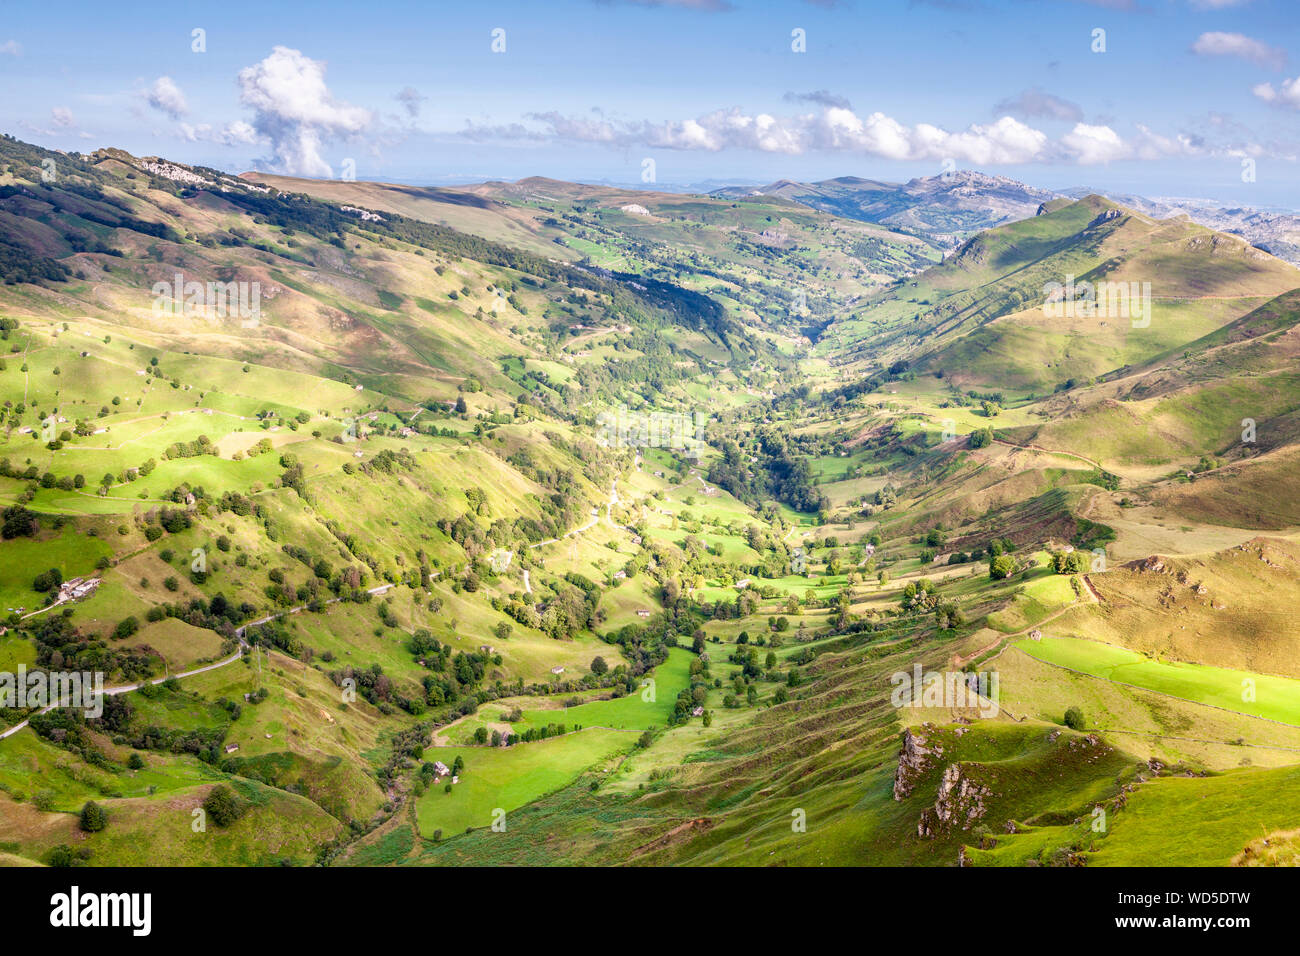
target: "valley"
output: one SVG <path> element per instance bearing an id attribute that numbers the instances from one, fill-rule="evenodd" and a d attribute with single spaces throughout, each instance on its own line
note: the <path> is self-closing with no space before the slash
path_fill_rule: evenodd
<path id="1" fill-rule="evenodd" d="M 530 178 L 445 188 L 225 171 L 111 149 L 69 154 L 0 139 L 0 672 L 103 674 L 102 710 L 0 704 L 0 862 L 64 866 L 195 865 L 1061 866 L 1294 864 L 1300 750 L 1300 507 L 1293 492 L 1300 446 L 1300 269 L 1237 236 L 1092 193 L 1067 197 L 978 173 L 897 190 L 859 178 L 694 195 Z M 892 687 L 916 667 L 960 684 L 993 673 L 976 706 L 922 693 L 896 707 Z M 1121 285 L 1149 290 L 1121 303 L 1106 296 Z"/>

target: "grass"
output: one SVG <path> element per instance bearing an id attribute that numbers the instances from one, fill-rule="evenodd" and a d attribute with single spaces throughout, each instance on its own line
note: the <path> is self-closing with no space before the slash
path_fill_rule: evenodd
<path id="1" fill-rule="evenodd" d="M 155 754 L 147 755 L 145 769 L 115 773 L 82 763 L 67 752 L 41 739 L 29 728 L 6 739 L 0 751 L 0 788 L 15 800 L 29 801 L 41 792 L 48 793 L 52 810 L 75 812 L 89 799 L 135 798 L 164 793 L 223 778 L 214 769 L 190 757 Z"/>
<path id="2" fill-rule="evenodd" d="M 1072 577 L 1051 573 L 1036 578 L 1015 590 L 1010 606 L 988 615 L 988 626 L 1004 633 L 1013 633 L 1036 625 L 1051 614 L 1076 601 L 1077 597 L 1071 585 Z"/>
<path id="3" fill-rule="evenodd" d="M 667 660 L 653 671 L 653 700 L 647 700 L 648 687 L 615 699 L 597 700 L 571 707 L 524 709 L 522 720 L 507 725 L 517 734 L 528 729 L 563 723 L 570 729 L 575 727 L 641 731 L 664 724 L 673 712 L 677 695 L 688 684 L 690 663 L 695 656 L 682 649 L 672 649 Z M 508 701 L 484 705 L 475 715 L 446 728 L 452 739 L 469 742 L 477 726 L 506 726 L 503 716 L 515 706 Z"/>
<path id="4" fill-rule="evenodd" d="M 1248 844 L 1275 831 L 1293 829 L 1296 821 L 1295 809 L 1300 799 L 1300 766 L 1263 770 L 1242 770 L 1211 777 L 1170 777 L 1148 781 L 1130 796 L 1126 806 L 1112 817 L 1110 832 L 1089 857 L 1090 866 L 1226 866 Z"/>
<path id="5" fill-rule="evenodd" d="M 39 604 L 29 580 L 50 565 L 71 577 L 115 557 L 96 596 L 71 608 L 72 622 L 93 640 L 162 601 L 179 606 L 220 593 L 257 611 L 323 587 L 293 550 L 398 586 L 382 599 L 291 615 L 284 624 L 303 652 L 267 654 L 183 681 L 182 690 L 131 694 L 131 729 L 226 730 L 220 759 L 254 808 L 231 830 L 191 834 L 189 813 L 222 771 L 184 755 L 150 750 L 140 771 L 120 770 L 129 750 L 99 737 L 109 767 L 97 767 L 24 731 L 0 745 L 0 851 L 29 859 L 72 834 L 70 814 L 89 797 L 110 802 L 111 829 L 92 841 L 96 862 L 303 863 L 346 822 L 375 823 L 388 795 L 376 780 L 411 715 L 341 700 L 331 670 L 379 667 L 403 698 L 428 674 L 408 648 L 413 630 L 426 627 L 456 652 L 494 646 L 483 687 L 571 682 L 620 652 L 586 627 L 560 641 L 503 613 L 526 568 L 541 611 L 570 570 L 604 586 L 594 627 L 604 634 L 660 611 L 659 578 L 674 576 L 696 602 L 733 601 L 743 576 L 777 593 L 747 620 L 704 611 L 697 623 L 710 639 L 709 727 L 694 719 L 633 750 L 642 729 L 665 724 L 694 659 L 679 649 L 655 672 L 656 699 L 591 691 L 494 700 L 459 722 L 437 727 L 426 760 L 467 761 L 460 783 L 421 794 L 413 822 L 392 819 L 354 847 L 351 863 L 524 861 L 784 864 L 953 864 L 972 833 L 916 834 L 947 765 L 990 792 L 982 821 L 1000 840 L 977 863 L 1051 862 L 1075 836 L 1069 821 L 1111 795 L 1147 757 L 1215 770 L 1296 759 L 1300 728 L 1252 717 L 1240 701 L 1240 679 L 1254 678 L 1258 712 L 1300 717 L 1296 691 L 1300 657 L 1290 620 L 1296 566 L 1278 550 L 1181 564 L 1157 578 L 1118 567 L 1095 577 L 1103 603 L 1077 602 L 1069 579 L 1040 568 L 1011 582 L 988 582 L 982 566 L 919 566 L 920 534 L 940 523 L 961 551 L 1005 533 L 1028 555 L 1049 537 L 1073 539 L 1080 516 L 1117 529 L 1127 557 L 1240 545 L 1242 527 L 1291 527 L 1290 458 L 1271 450 L 1176 486 L 1164 479 L 1175 460 L 1228 447 L 1247 408 L 1270 441 L 1287 437 L 1300 380 L 1288 355 L 1255 362 L 1267 342 L 1239 343 L 1218 332 L 1289 272 L 1262 256 L 1194 258 L 1179 249 L 1197 229 L 1133 219 L 1114 243 L 1075 240 L 1106 204 L 1083 202 L 985 234 L 934 271 L 885 287 L 908 258 L 895 235 L 760 196 L 737 202 L 549 184 L 553 196 L 452 203 L 442 191 L 285 181 L 286 187 L 440 222 L 570 261 L 586 253 L 628 272 L 678 270 L 681 286 L 710 294 L 745 331 L 744 361 L 727 336 L 665 320 L 654 335 L 679 349 L 665 401 L 710 410 L 718 435 L 749 441 L 763 416 L 795 436 L 829 502 L 830 523 L 778 504 L 768 515 L 704 481 L 716 453 L 691 466 L 663 449 L 645 451 L 643 468 L 591 444 L 591 430 L 551 417 L 547 407 L 593 408 L 629 382 L 588 372 L 657 357 L 596 294 L 370 232 L 351 232 L 343 260 L 316 237 L 222 211 L 222 232 L 239 222 L 265 249 L 249 264 L 281 289 L 267 307 L 268 335 L 205 322 L 141 322 L 136 266 L 155 260 L 240 264 L 239 246 L 132 244 L 131 230 L 94 230 L 129 247 L 112 269 L 53 298 L 22 284 L 0 288 L 5 313 L 21 317 L 0 389 L 25 428 L 49 411 L 103 430 L 54 450 L 18 431 L 0 440 L 0 457 L 91 482 L 81 493 L 0 478 L 0 503 L 33 493 L 32 509 L 74 517 L 69 527 L 0 546 L 0 592 L 6 606 Z M 1038 624 L 1054 638 L 1001 652 L 1004 702 L 1029 719 L 933 730 L 945 751 L 906 801 L 892 799 L 900 719 L 885 697 L 890 672 L 1003 643 Z M 821 573 L 832 532 L 845 553 L 878 529 L 891 585 L 856 581 L 853 613 L 887 629 L 785 644 L 752 706 L 723 707 L 736 666 L 724 660 L 741 629 L 759 635 L 785 595 L 833 597 L 848 579 Z M 1132 258 L 1154 277 L 1225 298 L 1158 306 L 1150 329 L 1047 322 L 1035 307 L 1043 279 Z M 177 671 L 219 653 L 217 634 L 169 616 L 108 650 L 149 644 Z M 854 339 L 879 367 L 906 358 L 909 371 L 831 409 L 763 400 L 800 379 L 820 396 L 876 374 L 837 352 Z M 923 574 L 967 611 L 971 629 L 935 634 L 931 616 L 891 618 L 902 586 Z M 762 297 L 796 279 L 837 317 L 812 351 Z M 203 487 L 191 529 L 146 543 L 147 514 L 181 483 Z M 467 746 L 477 728 L 499 728 L 515 703 L 524 711 L 514 731 L 562 723 L 583 731 L 505 749 Z M 509 572 L 482 574 L 477 590 L 453 585 L 478 550 L 461 544 L 465 525 L 517 551 Z M 372 434 L 356 445 L 332 443 L 346 417 L 376 413 L 373 427 L 409 422 L 418 403 L 421 426 L 451 427 L 457 438 Z M 984 425 L 1056 453 L 938 444 L 949 418 L 959 436 Z M 526 550 L 511 531 L 573 509 L 545 538 L 584 523 L 599 503 L 600 523 L 558 542 Z M 1119 462 L 1126 509 L 1083 479 L 1074 453 Z M 1159 808 L 1135 814 L 1102 854 L 1157 845 Z M 809 547 L 813 576 L 763 580 L 759 569 L 788 547 Z M 613 588 L 613 574 L 641 553 L 610 517 L 642 527 L 652 568 Z M 1101 745 L 1053 724 L 1074 703 L 1106 737 Z M 1159 372 L 1134 386 L 1087 380 L 1154 358 Z M 1243 805 L 1274 779 L 1255 772 L 1221 777 Z M 205 434 L 222 454 L 166 460 L 166 446 Z M 971 385 L 1005 392 L 1002 413 L 990 420 L 963 394 Z M 0 636 L 0 668 L 35 661 L 33 642 Z M 97 480 L 153 457 L 154 471 L 96 496 Z M 166 198 L 159 207 L 205 241 L 213 223 Z M 1243 846 L 1241 827 L 1204 832 L 1218 861 Z M 478 316 L 505 282 L 528 310 Z M 391 473 L 354 467 L 406 448 L 415 464 Z M 303 464 L 304 494 L 279 486 L 285 451 Z M 753 235 L 768 228 L 791 234 L 790 248 L 757 250 Z M 252 496 L 252 515 L 214 508 L 225 491 Z M 824 636 L 830 613 L 812 609 L 789 620 Z M 208 548 L 208 579 L 189 581 L 190 549 Z M 785 542 L 759 554 L 746 541 L 749 524 Z M 859 500 L 890 483 L 896 505 L 876 511 Z M 712 552 L 679 564 L 688 534 Z M 1076 387 L 1045 404 L 1036 399 L 1068 376 Z M 275 452 L 232 460 L 265 437 Z M 152 194 L 107 187 L 140 208 Z M 652 219 L 618 211 L 633 200 L 654 210 Z M 508 814 L 507 833 L 488 831 L 497 808 Z M 1287 821 L 1267 814 L 1250 841 Z M 1135 793 L 1136 804 L 1160 795 L 1161 780 Z M 622 506 L 603 509 L 615 474 Z M 795 812 L 807 812 L 807 833 L 789 827 Z M 1058 645 L 1056 635 L 1107 641 Z M 407 584 L 427 567 L 431 586 Z M 1293 324 L 1280 309 L 1273 332 Z"/>
<path id="6" fill-rule="evenodd" d="M 339 833 L 342 825 L 306 798 L 251 781 L 233 780 L 229 785 L 250 804 L 248 812 L 224 828 L 209 820 L 205 831 L 195 832 L 193 811 L 200 806 L 211 787 L 193 788 L 158 797 L 106 802 L 110 826 L 85 840 L 95 864 L 123 866 L 230 866 L 309 865 L 314 859 L 316 847 Z M 139 839 L 142 832 L 150 834 L 148 840 Z"/>
<path id="7" fill-rule="evenodd" d="M 1300 726 L 1300 681 L 1196 664 L 1154 660 L 1121 647 L 1073 638 L 1045 637 L 1039 641 L 1025 640 L 1013 645 L 1031 657 L 1097 677 L 1228 710 Z M 1255 700 L 1248 700 L 1246 691 L 1253 685 Z"/>
<path id="8" fill-rule="evenodd" d="M 588 729 L 560 737 L 502 748 L 432 748 L 425 751 L 425 761 L 440 760 L 450 767 L 458 755 L 463 758 L 465 766 L 458 784 L 452 785 L 451 794 L 444 792 L 446 783 L 435 785 L 418 800 L 416 810 L 421 836 L 432 837 L 439 829 L 445 839 L 471 828 L 490 827 L 494 821 L 494 811 L 499 809 L 509 813 L 569 783 L 585 770 L 633 746 L 637 737 L 634 733 L 612 730 Z"/>
<path id="9" fill-rule="evenodd" d="M 79 534 L 73 526 L 65 526 L 59 533 L 42 533 L 33 538 L 18 538 L 5 541 L 0 550 L 0 613 L 11 607 L 25 606 L 30 611 L 43 606 L 45 596 L 33 590 L 31 585 L 35 575 L 50 568 L 57 568 L 62 572 L 64 580 L 92 573 L 99 559 L 111 555 L 112 549 L 105 541 Z"/>

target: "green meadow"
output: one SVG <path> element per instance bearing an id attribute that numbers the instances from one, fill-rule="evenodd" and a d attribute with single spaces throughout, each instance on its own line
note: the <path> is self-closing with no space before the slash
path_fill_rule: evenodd
<path id="1" fill-rule="evenodd" d="M 1203 867 L 1232 865 L 1234 856 L 1249 843 L 1276 832 L 1294 830 L 1300 820 L 1300 766 L 1263 770 L 1238 770 L 1211 777 L 1168 777 L 1145 782 L 1131 795 L 1123 810 L 1112 815 L 1109 833 L 1088 856 L 1090 866 L 1178 866 Z"/>
<path id="2" fill-rule="evenodd" d="M 690 663 L 694 655 L 679 648 L 670 651 L 668 659 L 652 672 L 653 688 L 648 685 L 645 678 L 639 679 L 640 689 L 618 698 L 593 701 L 570 707 L 522 709 L 522 719 L 508 724 L 514 733 L 561 723 L 570 729 L 577 727 L 643 731 L 664 724 L 674 711 L 677 694 L 688 685 Z M 469 741 L 477 727 L 503 723 L 511 705 L 507 702 L 486 704 L 475 714 L 447 728 L 453 740 Z"/>
<path id="3" fill-rule="evenodd" d="M 445 839 L 471 828 L 491 827 L 496 809 L 510 812 L 568 784 L 582 772 L 633 746 L 637 738 L 636 732 L 601 729 L 588 729 L 556 738 L 505 747 L 426 748 L 424 761 L 440 760 L 449 767 L 459 755 L 465 764 L 458 784 L 451 785 L 448 778 L 430 788 L 415 805 L 421 835 L 431 838 L 440 829 Z M 444 792 L 449 784 L 452 792 Z"/>
<path id="4" fill-rule="evenodd" d="M 1190 663 L 1157 661 L 1117 646 L 1076 638 L 1045 637 L 1041 641 L 1023 640 L 1014 645 L 1031 657 L 1098 677 L 1229 710 L 1300 726 L 1300 681 L 1296 680 Z M 1253 682 L 1254 700 L 1245 699 Z"/>

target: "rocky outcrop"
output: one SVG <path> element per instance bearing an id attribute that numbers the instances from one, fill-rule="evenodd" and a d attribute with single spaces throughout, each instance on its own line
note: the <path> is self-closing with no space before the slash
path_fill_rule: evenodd
<path id="1" fill-rule="evenodd" d="M 1151 555 L 1149 557 L 1130 562 L 1124 565 L 1125 568 L 1141 572 L 1159 573 L 1163 573 L 1166 567 L 1164 559 L 1158 555 Z"/>
<path id="2" fill-rule="evenodd" d="M 1119 209 L 1111 208 L 1103 212 L 1093 219 L 1089 224 L 1089 228 L 1100 225 L 1118 218 L 1123 214 Z"/>
<path id="3" fill-rule="evenodd" d="M 987 812 L 986 801 L 993 794 L 987 787 L 970 778 L 959 763 L 952 763 L 945 768 L 934 807 L 926 809 L 918 822 L 918 834 L 923 837 L 932 837 L 938 833 L 958 828 L 966 831 Z"/>
<path id="4" fill-rule="evenodd" d="M 938 745 L 930 747 L 925 737 L 915 733 L 909 728 L 903 732 L 903 746 L 899 754 L 899 760 L 894 783 L 893 794 L 895 801 L 901 801 L 911 795 L 917 781 L 930 767 L 935 759 L 943 754 L 943 747 Z"/>

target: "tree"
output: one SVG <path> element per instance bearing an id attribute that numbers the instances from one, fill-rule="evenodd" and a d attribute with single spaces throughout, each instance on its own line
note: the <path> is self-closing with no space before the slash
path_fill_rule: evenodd
<path id="1" fill-rule="evenodd" d="M 57 592 L 63 581 L 62 574 L 59 568 L 52 568 L 35 576 L 32 587 L 36 591 L 40 593 Z"/>
<path id="2" fill-rule="evenodd" d="M 5 539 L 30 536 L 36 533 L 38 526 L 36 515 L 21 506 L 16 505 L 3 510 L 3 526 L 0 534 Z"/>
<path id="3" fill-rule="evenodd" d="M 654 738 L 652 732 L 648 730 L 641 734 L 637 742 L 638 749 L 646 749 L 652 745 Z"/>
<path id="4" fill-rule="evenodd" d="M 1085 730 L 1086 722 L 1082 709 L 1077 706 L 1071 706 L 1065 712 L 1063 721 L 1066 726 L 1074 730 Z"/>
<path id="5" fill-rule="evenodd" d="M 1057 574 L 1069 574 L 1078 573 L 1088 570 L 1089 564 L 1089 555 L 1085 552 L 1076 550 L 1069 552 L 1052 552 L 1053 568 Z"/>
<path id="6" fill-rule="evenodd" d="M 1014 573 L 1016 564 L 1014 557 L 1004 554 L 1000 554 L 991 558 L 989 564 L 990 574 L 990 578 L 994 580 L 1001 580 L 1009 577 Z"/>
<path id="7" fill-rule="evenodd" d="M 591 667 L 591 672 L 599 677 L 608 671 L 608 665 L 603 657 L 597 656 L 592 660 Z"/>
<path id="8" fill-rule="evenodd" d="M 103 807 L 93 801 L 89 801 L 81 808 L 79 821 L 81 829 L 88 833 L 100 832 L 106 828 L 108 821 L 107 813 Z"/>
<path id="9" fill-rule="evenodd" d="M 58 844 L 47 854 L 46 861 L 49 866 L 55 868 L 65 868 L 82 865 L 88 856 L 88 850 L 74 851 L 71 847 L 65 844 Z"/>
<path id="10" fill-rule="evenodd" d="M 224 784 L 219 784 L 212 789 L 204 800 L 202 805 L 208 817 L 219 826 L 226 827 L 238 820 L 248 810 L 248 804 L 235 793 L 231 788 Z"/>
<path id="11" fill-rule="evenodd" d="M 991 444 L 993 438 L 991 429 L 986 427 L 971 432 L 970 437 L 970 448 L 982 448 Z"/>
<path id="12" fill-rule="evenodd" d="M 947 630 L 953 629 L 961 625 L 965 620 L 964 614 L 958 605 L 952 601 L 948 601 L 939 605 L 936 611 L 936 624 L 940 629 Z"/>

